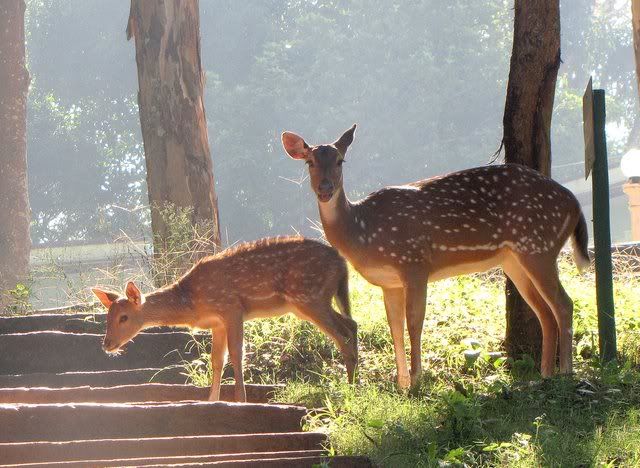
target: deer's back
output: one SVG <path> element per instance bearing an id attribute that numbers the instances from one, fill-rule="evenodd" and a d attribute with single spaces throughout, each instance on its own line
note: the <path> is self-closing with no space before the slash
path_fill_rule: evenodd
<path id="1" fill-rule="evenodd" d="M 184 284 L 197 295 L 238 298 L 247 303 L 254 301 L 272 300 L 276 295 L 284 298 L 311 297 L 328 293 L 334 294 L 339 281 L 347 271 L 346 263 L 334 249 L 319 242 L 299 237 L 285 237 L 283 238 L 267 238 L 251 243 L 246 243 L 215 256 L 204 259 L 183 279 Z"/>
<path id="2" fill-rule="evenodd" d="M 580 206 L 572 193 L 556 182 L 528 168 L 518 165 L 499 165 L 471 169 L 398 187 L 388 187 L 373 194 L 361 202 L 358 207 L 367 220 L 369 232 L 380 232 L 372 241 L 385 242 L 386 249 L 393 250 L 393 245 L 408 246 L 409 251 L 414 243 L 421 249 L 427 246 L 435 250 L 455 248 L 466 250 L 475 246 L 494 246 L 505 242 L 524 250 L 537 251 L 549 247 L 549 238 L 558 236 L 562 227 L 566 224 L 566 213 L 577 215 Z"/>
<path id="3" fill-rule="evenodd" d="M 453 272 L 467 272 L 483 270 L 499 263 L 501 252 L 507 250 L 523 254 L 557 254 L 573 229 L 580 213 L 579 204 L 573 194 L 556 182 L 531 169 L 518 165 L 509 164 L 474 168 L 401 186 L 383 188 L 357 203 L 355 207 L 358 222 L 354 227 L 353 238 L 357 240 L 350 252 L 345 253 L 354 266 L 372 283 L 396 287 L 399 280 L 388 267 L 402 268 L 406 265 L 424 264 L 433 271 L 450 266 Z"/>

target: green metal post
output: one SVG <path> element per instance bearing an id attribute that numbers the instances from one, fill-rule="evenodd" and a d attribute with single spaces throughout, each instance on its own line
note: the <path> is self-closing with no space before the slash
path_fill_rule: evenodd
<path id="1" fill-rule="evenodd" d="M 593 93 L 594 136 L 595 158 L 592 173 L 593 195 L 593 215 L 597 304 L 598 312 L 599 340 L 600 354 L 602 362 L 610 362 L 616 358 L 616 340 L 612 272 L 610 220 L 608 167 L 605 128 L 606 117 L 605 104 L 605 91 L 597 88 Z"/>

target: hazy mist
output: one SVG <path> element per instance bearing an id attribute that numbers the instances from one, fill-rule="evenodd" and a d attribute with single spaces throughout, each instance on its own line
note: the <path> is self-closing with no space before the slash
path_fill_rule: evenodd
<path id="1" fill-rule="evenodd" d="M 282 130 L 296 131 L 312 143 L 331 142 L 355 121 L 359 126 L 345 166 L 345 182 L 350 198 L 358 198 L 383 185 L 397 184 L 488 162 L 499 146 L 511 47 L 513 1 L 303 1 L 263 0 L 259 1 L 203 0 L 201 4 L 201 55 L 207 73 L 206 108 L 223 240 L 231 242 L 296 231 L 318 237 L 312 226 L 318 212 L 301 164 L 289 159 L 279 145 Z M 134 238 L 149 235 L 144 156 L 136 101 L 137 79 L 134 45 L 124 37 L 130 2 L 93 0 L 31 0 L 27 12 L 27 54 L 32 81 L 28 112 L 28 153 L 33 245 L 108 242 L 125 232 Z M 552 127 L 553 175 L 563 182 L 583 177 L 583 158 L 581 97 L 590 74 L 608 92 L 609 152 L 614 167 L 625 149 L 627 134 L 636 121 L 637 106 L 628 2 L 600 2 L 576 0 L 562 2 L 562 55 Z M 620 188 L 612 188 L 614 239 L 625 239 L 629 216 Z M 588 191 L 579 200 L 589 204 Z"/>

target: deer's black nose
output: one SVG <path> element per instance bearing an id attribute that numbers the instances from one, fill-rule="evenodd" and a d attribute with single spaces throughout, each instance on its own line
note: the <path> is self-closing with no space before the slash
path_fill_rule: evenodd
<path id="1" fill-rule="evenodd" d="M 318 190 L 319 188 L 319 192 L 324 193 L 329 193 L 333 192 L 334 188 L 334 186 L 332 182 L 326 179 L 324 179 L 319 185 Z"/>

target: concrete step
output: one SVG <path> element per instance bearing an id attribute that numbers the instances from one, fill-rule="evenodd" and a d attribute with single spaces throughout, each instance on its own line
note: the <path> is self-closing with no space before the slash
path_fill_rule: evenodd
<path id="1" fill-rule="evenodd" d="M 132 342 L 128 343 L 122 354 L 117 356 L 109 356 L 101 349 L 102 335 L 94 334 L 75 334 L 51 331 L 0 335 L 0 373 L 7 375 L 38 373 L 60 373 L 74 371 L 96 371 L 140 368 L 163 367 L 179 363 L 185 359 L 193 359 L 197 357 L 197 349 L 194 345 L 193 337 L 188 333 L 179 332 L 151 334 L 141 333 Z"/>
<path id="2" fill-rule="evenodd" d="M 334 457 L 322 456 L 295 457 L 289 458 L 278 458 L 276 453 L 274 458 L 254 459 L 241 459 L 222 461 L 195 463 L 167 464 L 145 465 L 146 468 L 166 467 L 168 466 L 175 467 L 188 468 L 205 467 L 210 466 L 218 468 L 309 468 L 319 466 L 326 466 L 330 468 L 371 468 L 374 466 L 369 459 L 365 457 L 349 456 L 338 456 Z M 137 465 L 122 465 L 127 468 L 132 467 Z"/>
<path id="3" fill-rule="evenodd" d="M 6 316 L 0 317 L 0 334 L 8 334 L 25 333 L 37 331 L 57 331 L 79 333 L 93 333 L 100 334 L 105 333 L 106 327 L 106 314 L 102 313 L 98 314 L 84 313 L 47 314 L 36 313 L 22 316 Z"/>
<path id="4" fill-rule="evenodd" d="M 140 467 L 139 466 L 159 465 L 167 466 L 179 464 L 199 464 L 216 462 L 241 460 L 248 461 L 278 458 L 279 459 L 287 459 L 291 458 L 298 459 L 302 457 L 327 457 L 326 450 L 320 449 L 316 450 L 287 451 L 281 452 L 261 452 L 239 453 L 208 455 L 186 456 L 157 457 L 145 458 L 120 458 L 77 460 L 56 463 L 52 462 L 46 462 L 47 467 L 82 468 L 89 466 L 111 467 L 132 466 Z M 30 468 L 43 467 L 45 463 L 26 463 L 18 465 L 22 468 Z"/>
<path id="5" fill-rule="evenodd" d="M 0 334 L 8 334 L 25 333 L 37 331 L 59 331 L 71 333 L 77 333 L 104 334 L 106 330 L 106 313 L 102 312 L 98 313 L 37 313 L 21 316 L 0 316 Z M 166 332 L 174 331 L 166 327 L 159 327 L 146 330 L 147 333 Z"/>
<path id="6" fill-rule="evenodd" d="M 177 367 L 157 368 L 127 369 L 122 370 L 51 373 L 35 373 L 12 375 L 0 375 L 0 388 L 35 387 L 46 387 L 51 388 L 74 387 L 86 385 L 96 387 L 138 384 L 153 382 L 172 384 L 184 384 L 187 380 L 182 366 Z"/>
<path id="7" fill-rule="evenodd" d="M 86 402 L 93 403 L 108 403 L 159 402 L 166 401 L 170 402 L 194 400 L 199 401 L 208 399 L 210 389 L 188 385 L 162 384 L 151 383 L 138 385 L 126 385 L 110 387 L 93 387 L 87 386 L 56 389 L 39 387 L 21 388 L 0 388 L 0 404 L 13 404 L 17 403 L 26 404 L 78 403 Z M 245 386 L 248 401 L 254 403 L 267 403 L 272 397 L 278 386 L 249 384 Z M 221 385 L 221 401 L 234 401 L 234 385 Z"/>
<path id="8" fill-rule="evenodd" d="M 248 404 L 203 401 L 208 397 L 209 389 L 183 385 L 187 378 L 180 363 L 198 358 L 198 348 L 191 334 L 159 328 L 139 335 L 120 356 L 107 356 L 101 348 L 105 324 L 105 313 L 89 314 L 70 310 L 65 314 L 45 313 L 22 317 L 0 317 L 0 466 L 46 467 L 124 466 L 309 467 L 316 465 L 336 467 L 371 467 L 370 460 L 360 457 L 328 457 L 323 447 L 327 440 L 325 434 L 300 432 L 306 408 L 262 403 L 272 398 L 276 387 L 260 385 L 247 385 Z M 223 385 L 220 392 L 223 400 L 233 400 L 233 385 Z M 201 343 L 206 335 L 200 334 L 194 338 Z"/>
<path id="9" fill-rule="evenodd" d="M 186 403 L 132 404 L 102 404 L 80 403 L 41 405 L 0 405 L 0 442 L 62 441 L 88 439 L 133 438 L 279 432 L 300 432 L 302 419 L 306 414 L 306 409 L 302 407 L 263 404 L 212 402 L 192 402 Z"/>
<path id="10" fill-rule="evenodd" d="M 292 432 L 284 433 L 247 434 L 167 437 L 161 438 L 106 439 L 100 440 L 82 440 L 63 442 L 39 442 L 5 443 L 0 444 L 1 463 L 9 464 L 30 463 L 50 463 L 77 460 L 91 460 L 110 459 L 116 456 L 123 459 L 183 456 L 194 456 L 256 452 L 280 452 L 310 450 L 320 450 L 326 442 L 326 435 L 318 432 Z"/>

